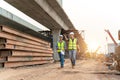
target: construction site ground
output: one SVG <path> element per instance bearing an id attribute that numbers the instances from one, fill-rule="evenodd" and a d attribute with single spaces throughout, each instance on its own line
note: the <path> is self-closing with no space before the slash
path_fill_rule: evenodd
<path id="1" fill-rule="evenodd" d="M 112 70 L 110 70 L 103 64 L 104 63 L 96 60 L 91 59 L 83 60 L 77 60 L 76 66 L 75 69 L 73 69 L 71 68 L 71 64 L 69 59 L 66 59 L 65 62 L 65 67 L 62 69 L 58 69 L 59 66 L 59 62 L 55 63 L 47 64 L 43 65 L 29 66 L 22 67 L 16 68 L 10 68 L 4 69 L 6 68 L 2 69 L 1 67 L 0 72 L 0 80 L 120 80 L 120 75 L 118 71 Z"/>

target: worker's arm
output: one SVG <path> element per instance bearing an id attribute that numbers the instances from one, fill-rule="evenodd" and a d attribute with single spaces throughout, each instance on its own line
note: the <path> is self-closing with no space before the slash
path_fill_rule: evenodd
<path id="1" fill-rule="evenodd" d="M 65 34 L 62 35 L 66 38 L 64 39 L 68 41 L 69 40 Z"/>
<path id="2" fill-rule="evenodd" d="M 78 52 L 80 52 L 80 48 L 78 44 L 77 47 Z"/>
<path id="3" fill-rule="evenodd" d="M 67 47 L 66 42 L 64 40 L 64 48 L 66 51 Z"/>

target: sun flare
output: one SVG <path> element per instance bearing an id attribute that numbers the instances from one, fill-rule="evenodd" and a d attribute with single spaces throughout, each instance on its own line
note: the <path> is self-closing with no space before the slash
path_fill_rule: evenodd
<path id="1" fill-rule="evenodd" d="M 99 46 L 97 42 L 90 42 L 88 45 L 88 50 L 94 52 Z"/>

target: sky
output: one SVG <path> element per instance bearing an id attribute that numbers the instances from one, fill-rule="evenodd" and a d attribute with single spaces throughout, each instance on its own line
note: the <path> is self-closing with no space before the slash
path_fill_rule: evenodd
<path id="1" fill-rule="evenodd" d="M 65 11 L 69 17 L 73 24 L 76 28 L 76 29 L 81 30 L 85 30 L 85 40 L 89 46 L 89 44 L 97 44 L 99 47 L 99 45 L 103 47 L 104 49 L 105 47 L 103 46 L 107 44 L 105 43 L 112 43 L 112 41 L 108 35 L 104 30 L 106 29 L 110 29 L 109 30 L 117 42 L 119 42 L 118 39 L 118 30 L 120 30 L 120 0 L 63 0 L 63 7 Z M 107 42 L 106 40 L 106 36 L 108 40 Z"/>
<path id="2" fill-rule="evenodd" d="M 79 30 L 85 30 L 85 40 L 88 45 L 93 45 L 100 46 L 104 49 L 106 44 L 108 43 L 112 43 L 111 39 L 109 37 L 105 31 L 103 30 L 105 29 L 109 29 L 111 33 L 117 42 L 119 42 L 118 39 L 118 30 L 120 30 L 120 0 L 62 0 L 63 2 L 63 8 L 66 13 L 75 27 Z M 32 23 L 37 26 L 43 29 L 44 30 L 48 30 L 47 28 L 35 21 L 21 12 L 15 8 L 6 3 L 2 0 L 0 0 L 0 7 L 1 7 L 20 17 L 31 23 Z M 106 36 L 108 39 L 108 41 L 106 41 Z"/>

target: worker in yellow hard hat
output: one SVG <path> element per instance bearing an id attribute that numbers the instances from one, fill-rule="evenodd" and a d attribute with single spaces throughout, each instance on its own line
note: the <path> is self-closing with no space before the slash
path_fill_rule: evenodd
<path id="1" fill-rule="evenodd" d="M 64 58 L 66 45 L 64 40 L 63 39 L 63 35 L 60 35 L 59 37 L 59 41 L 57 43 L 57 50 L 60 60 L 61 67 L 59 68 L 63 68 L 64 66 Z"/>

